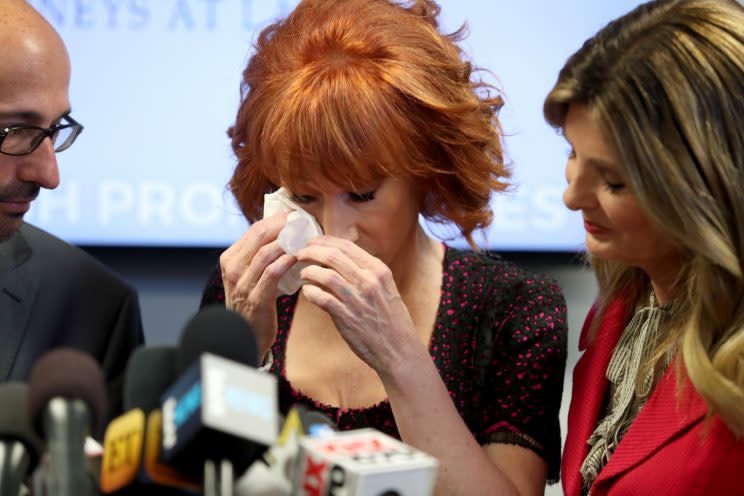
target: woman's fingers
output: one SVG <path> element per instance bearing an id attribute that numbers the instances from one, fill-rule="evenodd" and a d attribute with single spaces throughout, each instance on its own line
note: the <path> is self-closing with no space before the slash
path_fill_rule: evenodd
<path id="1" fill-rule="evenodd" d="M 344 277 L 335 270 L 331 268 L 327 268 L 316 265 L 311 265 L 302 269 L 301 276 L 305 284 L 310 284 L 324 288 L 332 294 L 343 303 L 349 303 L 354 293 L 354 285 L 348 279 Z"/>
<path id="2" fill-rule="evenodd" d="M 334 296 L 321 288 L 313 285 L 303 285 L 302 292 L 309 301 L 332 315 L 340 312 L 343 307 Z"/>
<path id="3" fill-rule="evenodd" d="M 334 253 L 339 253 L 359 267 L 365 268 L 379 260 L 351 241 L 331 236 L 324 235 L 309 240 L 307 246 L 298 253 L 298 259 L 303 260 L 302 257 L 307 256 L 321 257 L 328 261 L 333 262 L 341 258 L 340 255 L 334 255 Z"/>
<path id="4" fill-rule="evenodd" d="M 348 301 L 351 294 L 359 294 L 361 298 L 370 301 L 381 294 L 392 293 L 398 294 L 390 269 L 381 260 L 369 254 L 361 248 L 350 241 L 328 236 L 322 236 L 310 240 L 307 246 L 297 254 L 298 261 L 311 265 L 302 270 L 302 278 L 329 289 L 342 301 Z"/>
<path id="5" fill-rule="evenodd" d="M 302 271 L 304 272 L 312 267 L 323 268 L 328 268 L 345 280 L 353 284 L 359 281 L 360 277 L 360 273 L 363 269 L 343 251 L 337 248 L 320 245 L 309 245 L 297 254 L 297 259 L 301 262 L 312 264 Z"/>
<path id="6" fill-rule="evenodd" d="M 241 278 L 245 270 L 251 263 L 257 252 L 264 246 L 274 241 L 283 227 L 286 223 L 287 214 L 279 214 L 253 223 L 240 239 L 228 248 L 220 257 L 220 265 L 224 283 L 226 287 L 236 285 Z"/>
<path id="7" fill-rule="evenodd" d="M 282 251 L 281 255 L 266 266 L 259 278 L 254 287 L 253 292 L 262 297 L 270 298 L 272 306 L 278 294 L 278 284 L 281 279 L 297 262 L 297 258 Z"/>
<path id="8" fill-rule="evenodd" d="M 250 261 L 243 266 L 241 273 L 236 285 L 243 292 L 251 291 L 261 277 L 267 267 L 284 254 L 284 252 L 277 241 L 273 241 L 260 247 L 253 256 Z"/>

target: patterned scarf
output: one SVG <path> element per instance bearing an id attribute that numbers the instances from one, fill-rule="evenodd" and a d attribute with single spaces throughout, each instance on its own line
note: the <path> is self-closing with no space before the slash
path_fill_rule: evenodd
<path id="1" fill-rule="evenodd" d="M 663 338 L 665 325 L 672 313 L 672 305 L 657 306 L 652 291 L 648 306 L 640 308 L 626 327 L 614 351 L 605 376 L 610 381 L 611 393 L 606 414 L 588 440 L 590 450 L 580 469 L 583 480 L 583 493 L 588 494 L 591 487 L 602 468 L 606 465 L 610 457 L 649 397 L 656 379 L 654 368 L 649 369 L 643 380 L 641 392 L 636 390 L 636 381 L 641 367 L 649 361 Z M 667 356 L 661 366 L 665 369 L 671 361 L 671 356 Z"/>

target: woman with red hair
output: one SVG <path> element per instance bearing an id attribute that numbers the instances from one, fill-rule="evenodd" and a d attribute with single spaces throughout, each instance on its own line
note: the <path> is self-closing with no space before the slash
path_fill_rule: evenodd
<path id="1" fill-rule="evenodd" d="M 491 223 L 490 195 L 508 187 L 497 112 L 503 102 L 490 85 L 472 80 L 472 68 L 457 45 L 462 33 L 443 35 L 438 28 L 439 6 L 430 0 L 397 3 L 386 0 L 303 0 L 287 18 L 263 30 L 243 75 L 241 104 L 230 136 L 238 162 L 230 185 L 243 213 L 252 224 L 246 234 L 221 256 L 221 270 L 205 293 L 204 304 L 224 299 L 227 306 L 245 316 L 255 327 L 260 351 L 274 357 L 269 370 L 279 376 L 281 409 L 300 403 L 327 414 L 342 429 L 373 427 L 435 456 L 440 462 L 436 489 L 443 494 L 543 494 L 546 479 L 557 479 L 560 443 L 558 419 L 565 363 L 566 309 L 560 288 L 549 278 L 532 274 L 491 254 L 478 252 L 472 234 Z M 314 216 L 323 232 L 292 256 L 276 240 L 287 221 L 287 214 L 264 216 L 264 196 L 283 188 L 292 204 Z M 475 250 L 462 252 L 429 237 L 419 223 L 420 216 L 430 221 L 453 224 Z M 300 262 L 302 290 L 281 296 L 278 281 Z"/>

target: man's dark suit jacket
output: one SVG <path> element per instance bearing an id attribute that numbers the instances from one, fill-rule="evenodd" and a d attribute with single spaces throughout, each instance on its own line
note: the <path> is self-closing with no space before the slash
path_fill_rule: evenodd
<path id="1" fill-rule="evenodd" d="M 105 377 L 110 408 L 109 419 L 121 412 L 123 375 L 127 361 L 133 349 L 143 343 L 143 334 L 138 300 L 135 292 L 108 269 L 85 252 L 29 224 L 24 224 L 11 239 L 0 244 L 0 382 L 10 380 L 26 380 L 35 361 L 49 350 L 56 347 L 72 347 L 88 353 L 97 359 Z"/>

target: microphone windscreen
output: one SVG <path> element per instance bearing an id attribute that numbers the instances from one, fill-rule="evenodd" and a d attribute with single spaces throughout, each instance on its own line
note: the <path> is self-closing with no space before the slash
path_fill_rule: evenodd
<path id="1" fill-rule="evenodd" d="M 29 471 L 33 470 L 36 466 L 43 448 L 43 443 L 33 430 L 28 414 L 28 389 L 26 384 L 18 382 L 7 382 L 0 385 L 0 433 L 0 440 L 15 440 L 23 443 L 30 454 L 31 460 Z"/>
<path id="2" fill-rule="evenodd" d="M 42 432 L 41 423 L 46 405 L 52 399 L 58 397 L 82 400 L 88 407 L 92 421 L 91 432 L 99 432 L 103 428 L 107 414 L 106 392 L 104 379 L 99 365 L 93 357 L 81 351 L 69 348 L 57 348 L 43 355 L 32 367 L 28 382 L 29 408 L 29 415 L 38 434 Z"/>
<path id="3" fill-rule="evenodd" d="M 178 377 L 176 369 L 176 363 L 177 351 L 175 347 L 167 346 L 157 347 L 138 347 L 130 357 L 125 372 L 123 392 L 123 406 L 125 411 L 139 408 L 147 414 L 155 409 L 160 408 L 161 396 L 165 391 Z"/>
<path id="4" fill-rule="evenodd" d="M 178 375 L 184 373 L 197 359 L 201 354 L 206 352 L 253 367 L 258 365 L 258 357 L 255 333 L 251 325 L 242 316 L 219 305 L 207 306 L 196 314 L 187 324 L 181 337 L 177 363 Z"/>
<path id="5" fill-rule="evenodd" d="M 306 433 L 311 436 L 318 436 L 325 432 L 333 432 L 338 431 L 338 427 L 336 423 L 331 420 L 328 416 L 318 411 L 312 410 L 308 410 L 300 414 L 301 415 L 303 426 Z"/>

